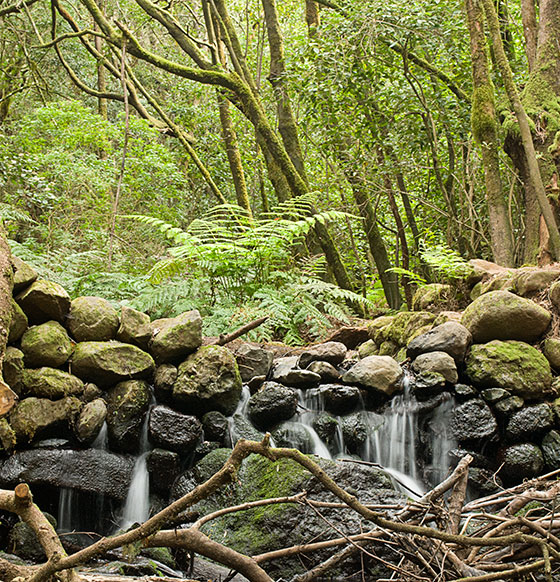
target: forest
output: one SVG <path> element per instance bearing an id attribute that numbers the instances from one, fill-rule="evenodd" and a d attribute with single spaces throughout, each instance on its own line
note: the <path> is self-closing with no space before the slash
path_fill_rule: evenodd
<path id="1" fill-rule="evenodd" d="M 132 559 L 156 547 L 176 552 L 159 577 L 211 579 L 193 570 L 195 553 L 229 568 L 251 581 L 372 580 L 554 580 L 560 570 L 560 545 L 556 503 L 560 455 L 560 4 L 554 0 L 57 0 L 0 0 L 0 488 L 0 577 L 8 582 L 118 580 L 76 571 L 94 557 Z M 3 552 L 16 549 L 14 513 L 36 533 L 42 547 L 35 565 L 16 563 Z M 66 521 L 71 507 L 97 507 L 99 524 Z M 298 514 L 283 513 L 284 504 L 306 509 L 311 530 L 300 531 Z M 90 528 L 101 537 L 90 545 L 63 536 Z M 268 533 L 281 525 L 294 531 L 292 539 Z M 133 484 L 142 471 L 147 484 L 140 494 Z M 58 515 L 56 533 L 41 510 Z M 82 480 L 86 465 L 102 472 Z M 127 514 L 131 502 L 145 509 Z M 248 511 L 249 525 L 235 514 Z"/>

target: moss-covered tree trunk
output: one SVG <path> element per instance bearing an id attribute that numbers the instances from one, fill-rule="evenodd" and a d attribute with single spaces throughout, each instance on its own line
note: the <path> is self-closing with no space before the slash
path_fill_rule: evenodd
<path id="1" fill-rule="evenodd" d="M 16 396 L 3 380 L 2 369 L 3 361 L 8 339 L 12 313 L 13 269 L 11 259 L 11 253 L 6 239 L 6 235 L 3 226 L 0 221 L 0 417 L 4 416 L 13 406 L 16 400 Z"/>

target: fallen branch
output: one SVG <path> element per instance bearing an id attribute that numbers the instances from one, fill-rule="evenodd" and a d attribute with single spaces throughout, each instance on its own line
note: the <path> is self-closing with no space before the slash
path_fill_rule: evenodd
<path id="1" fill-rule="evenodd" d="M 223 346 L 229 343 L 251 331 L 266 322 L 269 318 L 269 316 L 265 316 L 248 323 L 229 334 L 222 334 L 208 345 L 218 345 Z"/>

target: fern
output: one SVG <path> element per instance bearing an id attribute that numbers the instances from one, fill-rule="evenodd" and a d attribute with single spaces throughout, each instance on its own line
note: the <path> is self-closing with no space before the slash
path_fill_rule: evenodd
<path id="1" fill-rule="evenodd" d="M 435 272 L 449 279 L 460 279 L 469 275 L 473 270 L 472 266 L 455 251 L 443 243 L 430 246 L 421 241 L 420 252 L 422 258 Z"/>

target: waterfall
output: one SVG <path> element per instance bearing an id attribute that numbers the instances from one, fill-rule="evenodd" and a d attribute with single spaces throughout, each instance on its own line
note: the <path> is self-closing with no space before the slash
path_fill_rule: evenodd
<path id="1" fill-rule="evenodd" d="M 331 459 L 332 457 L 326 444 L 322 441 L 314 428 L 313 429 L 312 423 L 319 411 L 323 410 L 323 406 L 322 399 L 318 391 L 314 390 L 309 390 L 305 392 L 299 388 L 298 392 L 298 411 L 295 424 L 299 424 L 306 432 L 310 440 L 310 450 L 305 452 L 327 459 Z"/>
<path id="2" fill-rule="evenodd" d="M 75 495 L 75 491 L 71 488 L 64 487 L 60 489 L 57 522 L 57 531 L 60 533 L 66 533 L 73 530 L 73 522 L 72 518 L 74 514 L 73 507 L 73 503 Z"/>
<path id="3" fill-rule="evenodd" d="M 425 469 L 427 480 L 434 486 L 440 482 L 447 476 L 450 466 L 449 451 L 457 446 L 457 441 L 451 436 L 449 427 L 455 403 L 453 398 L 450 394 L 439 406 L 435 408 L 427 422 L 427 428 L 429 436 L 429 449 L 431 452 L 431 460 Z"/>

